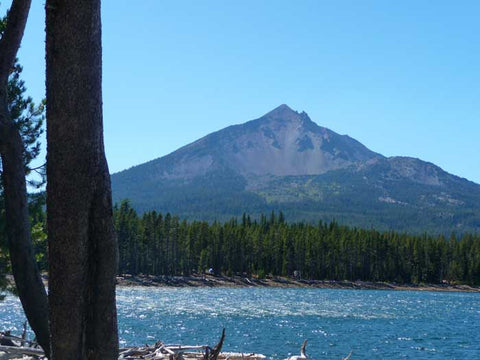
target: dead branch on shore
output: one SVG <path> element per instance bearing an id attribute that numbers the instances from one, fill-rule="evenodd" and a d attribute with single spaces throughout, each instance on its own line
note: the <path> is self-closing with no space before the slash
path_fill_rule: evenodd
<path id="1" fill-rule="evenodd" d="M 223 345 L 223 344 L 225 337 L 225 328 L 224 330 L 223 328 L 222 333 L 220 340 L 216 346 L 210 351 L 210 350 L 208 347 L 205 352 L 204 360 L 217 360 L 219 354 Z"/>
<path id="2" fill-rule="evenodd" d="M 22 337 L 19 337 L 11 335 L 10 331 L 0 332 L 0 360 L 15 359 L 44 359 L 44 353 L 40 346 L 34 341 L 30 341 L 26 339 L 26 321 L 23 327 Z M 30 356 L 29 358 L 25 358 L 25 356 Z"/>
<path id="3" fill-rule="evenodd" d="M 158 342 L 152 346 L 147 345 L 143 347 L 125 348 L 120 349 L 120 355 L 119 359 L 124 360 L 149 359 L 154 360 L 238 360 L 244 359 L 249 360 L 263 359 L 266 357 L 262 354 L 248 353 L 224 352 L 221 351 L 225 338 L 225 329 L 223 329 L 221 337 L 218 343 L 213 348 L 207 345 L 195 345 L 191 346 L 187 345 L 166 345 L 161 342 Z"/>
<path id="4" fill-rule="evenodd" d="M 152 345 L 148 345 L 137 347 L 127 347 L 119 349 L 119 360 L 138 360 L 142 359 L 149 360 L 260 360 L 266 358 L 265 355 L 254 353 L 226 352 L 221 352 L 225 338 L 225 329 L 223 329 L 221 337 L 219 341 L 213 348 L 207 345 L 167 345 L 160 341 Z M 27 340 L 25 330 L 21 337 L 12 336 L 9 331 L 0 333 L 0 360 L 47 360 L 43 351 L 36 342 Z M 285 360 L 307 360 L 306 349 L 307 339 L 302 344 L 300 351 L 300 356 L 291 356 Z M 349 360 L 352 354 L 352 350 L 347 356 L 341 360 Z M 29 347 L 24 345 L 29 343 Z"/>
<path id="5" fill-rule="evenodd" d="M 24 330 L 21 337 L 13 336 L 10 331 L 0 332 L 0 345 L 7 346 L 25 346 L 25 344 L 28 344 L 28 347 L 36 348 L 40 348 L 39 347 L 38 343 L 34 341 L 30 341 L 26 339 L 26 331 Z"/>
<path id="6" fill-rule="evenodd" d="M 147 345 L 140 347 L 128 347 L 119 349 L 119 360 L 137 360 L 141 359 L 156 360 L 257 360 L 266 358 L 261 354 L 249 353 L 221 352 L 225 338 L 225 329 L 223 329 L 221 337 L 218 343 L 213 347 L 206 345 L 166 345 L 159 341 L 152 346 Z M 25 330 L 21 337 L 13 336 L 8 332 L 0 332 L 0 360 L 46 360 L 44 352 L 36 342 L 26 340 L 26 334 Z M 29 347 L 24 345 L 29 343 Z"/>
<path id="7" fill-rule="evenodd" d="M 304 341 L 300 349 L 300 355 L 291 356 L 286 359 L 287 360 L 306 360 L 308 356 L 306 354 L 306 348 L 307 340 L 304 340 Z"/>
<path id="8" fill-rule="evenodd" d="M 42 358 L 44 357 L 44 352 L 42 349 L 38 348 L 27 347 L 19 346 L 6 346 L 0 345 L 0 353 L 3 352 L 6 354 L 0 354 L 0 359 L 14 359 L 20 355 L 34 356 L 38 356 Z M 11 355 L 15 357 L 6 357 L 6 355 Z"/>

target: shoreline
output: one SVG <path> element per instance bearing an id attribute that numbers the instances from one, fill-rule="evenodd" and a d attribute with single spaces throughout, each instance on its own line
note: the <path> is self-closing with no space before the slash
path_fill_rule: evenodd
<path id="1" fill-rule="evenodd" d="M 135 275 L 123 274 L 116 277 L 116 286 L 120 288 L 136 287 L 181 288 L 244 288 L 248 287 L 267 288 L 309 288 L 351 290 L 384 290 L 407 291 L 427 291 L 450 292 L 461 292 L 480 293 L 480 286 L 473 286 L 461 284 L 402 284 L 383 282 L 356 281 L 342 280 L 314 280 L 298 279 L 286 277 L 274 277 L 262 279 L 238 276 L 221 276 L 211 275 L 171 276 Z M 14 285 L 13 275 L 7 275 L 7 283 Z M 48 276 L 42 273 L 42 276 L 45 286 L 48 286 Z"/>
<path id="2" fill-rule="evenodd" d="M 340 281 L 334 280 L 312 280 L 298 279 L 283 277 L 275 277 L 263 279 L 252 278 L 237 276 L 232 277 L 207 275 L 201 276 L 168 276 L 134 275 L 123 274 L 118 276 L 116 281 L 117 287 L 132 287 L 136 286 L 147 287 L 207 287 L 211 288 L 216 287 L 242 288 L 247 287 L 272 288 L 309 288 L 332 289 L 369 290 L 424 291 L 459 292 L 480 292 L 480 287 L 476 286 L 449 284 L 400 284 L 381 282 L 349 281 L 345 280 Z"/>

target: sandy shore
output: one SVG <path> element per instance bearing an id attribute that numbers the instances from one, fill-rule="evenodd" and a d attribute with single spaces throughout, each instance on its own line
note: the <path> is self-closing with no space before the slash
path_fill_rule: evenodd
<path id="1" fill-rule="evenodd" d="M 480 292 L 480 287 L 474 287 L 466 285 L 436 284 L 399 284 L 378 282 L 317 280 L 308 280 L 279 277 L 264 279 L 259 279 L 236 276 L 231 277 L 206 275 L 204 276 L 175 276 L 123 275 L 117 277 L 117 286 L 124 287 L 135 286 L 158 287 L 254 287 L 277 288 L 314 288 L 337 289 L 384 290 L 403 290 L 426 291 L 467 292 Z"/>

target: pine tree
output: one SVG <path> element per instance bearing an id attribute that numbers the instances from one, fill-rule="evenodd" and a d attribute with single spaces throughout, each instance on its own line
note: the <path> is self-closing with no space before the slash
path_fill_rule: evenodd
<path id="1" fill-rule="evenodd" d="M 23 117 L 26 105 L 34 112 L 34 106 L 30 107 L 28 99 L 24 102 L 23 97 L 24 88 L 15 75 L 11 77 L 12 71 L 19 73 L 22 69 L 16 65 L 16 57 L 23 35 L 31 4 L 31 0 L 13 0 L 6 21 L 1 21 L 0 56 L 0 152 L 2 160 L 2 172 L 3 196 L 6 219 L 5 223 L 11 264 L 17 290 L 26 316 L 37 337 L 39 343 L 49 356 L 49 325 L 47 296 L 34 255 L 31 237 L 28 207 L 26 177 L 28 172 L 25 167 L 38 150 L 35 146 L 35 130 L 31 137 L 27 137 L 31 119 Z"/>

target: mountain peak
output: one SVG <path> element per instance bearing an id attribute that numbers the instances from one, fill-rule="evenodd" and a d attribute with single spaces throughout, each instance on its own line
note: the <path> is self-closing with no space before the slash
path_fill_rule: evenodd
<path id="1" fill-rule="evenodd" d="M 426 230 L 425 223 L 431 224 L 435 231 L 472 229 L 480 232 L 480 214 L 480 203 L 480 186 L 455 177 L 430 164 L 412 158 L 386 158 L 370 150 L 356 140 L 319 126 L 304 112 L 296 112 L 284 103 L 261 117 L 242 124 L 233 125 L 206 136 L 166 156 L 135 167 L 112 176 L 112 185 L 115 202 L 128 197 L 137 209 L 175 212 L 185 217 L 202 219 L 207 213 L 215 219 L 239 216 L 244 212 L 269 212 L 273 209 L 281 209 L 297 220 L 342 218 L 354 225 L 370 226 L 376 224 L 384 229 L 396 228 L 400 230 L 413 229 Z"/>
<path id="2" fill-rule="evenodd" d="M 282 104 L 280 105 L 276 108 L 272 110 L 272 112 L 275 111 L 282 111 L 295 112 L 295 113 L 297 112 L 292 109 L 286 104 Z"/>
<path id="3" fill-rule="evenodd" d="M 288 120 L 297 119 L 300 115 L 299 113 L 291 109 L 288 105 L 284 104 L 281 104 L 281 105 L 277 107 L 263 116 L 263 118 L 275 119 Z"/>

